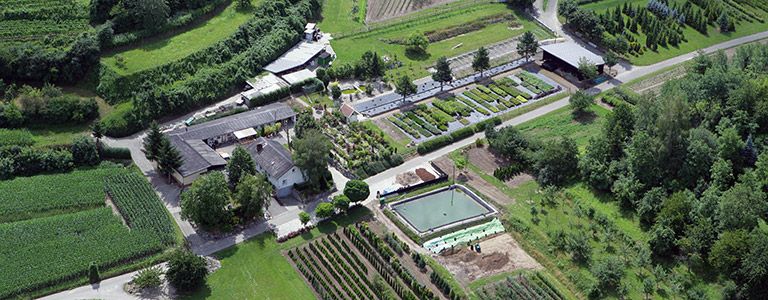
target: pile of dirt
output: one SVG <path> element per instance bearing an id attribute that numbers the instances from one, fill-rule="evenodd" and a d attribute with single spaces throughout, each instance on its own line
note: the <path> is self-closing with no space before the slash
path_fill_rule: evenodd
<path id="1" fill-rule="evenodd" d="M 401 173 L 396 176 L 396 183 L 402 186 L 407 186 L 420 182 L 420 176 L 419 176 L 414 172 L 411 171 L 407 172 Z"/>
<path id="2" fill-rule="evenodd" d="M 437 257 L 438 261 L 442 264 L 462 282 L 468 283 L 480 278 L 521 269 L 539 269 L 542 267 L 521 248 L 517 242 L 508 234 L 502 234 L 480 241 L 482 253 L 478 253 L 468 247 L 463 247 L 457 248 L 452 251 L 445 251 Z"/>
<path id="3" fill-rule="evenodd" d="M 423 168 L 419 168 L 415 170 L 416 174 L 422 181 L 427 182 L 434 180 L 437 178 L 436 176 L 425 169 Z"/>

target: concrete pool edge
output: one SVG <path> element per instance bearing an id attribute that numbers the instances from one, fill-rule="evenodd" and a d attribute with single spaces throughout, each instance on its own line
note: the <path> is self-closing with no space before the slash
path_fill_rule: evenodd
<path id="1" fill-rule="evenodd" d="M 469 188 L 459 184 L 454 184 L 414 196 L 401 200 L 387 204 L 385 208 L 394 214 L 401 223 L 406 224 L 409 230 L 410 230 L 421 238 L 450 230 L 450 229 L 473 223 L 494 217 L 500 213 L 495 207 Z M 487 210 L 489 212 L 461 219 L 422 231 L 420 230 L 399 212 L 394 207 L 406 203 L 418 200 L 422 198 L 453 189 L 457 188 L 469 196 L 469 198 Z"/>

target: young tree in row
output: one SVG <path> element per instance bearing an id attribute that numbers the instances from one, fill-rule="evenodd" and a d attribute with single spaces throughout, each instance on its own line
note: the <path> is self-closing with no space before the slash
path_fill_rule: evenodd
<path id="1" fill-rule="evenodd" d="M 480 47 L 475 54 L 472 64 L 473 70 L 481 73 L 482 78 L 484 71 L 490 68 L 490 60 L 488 51 L 484 47 Z"/>
<path id="2" fill-rule="evenodd" d="M 530 31 L 526 31 L 519 40 L 517 46 L 517 53 L 522 56 L 525 57 L 526 61 L 527 61 L 537 53 L 538 49 L 538 42 L 534 34 Z"/>
<path id="3" fill-rule="evenodd" d="M 179 291 L 183 293 L 186 292 L 194 291 L 205 283 L 205 279 L 208 274 L 207 264 L 205 259 L 187 250 L 183 250 L 179 249 L 174 251 L 171 255 L 166 272 L 166 277 L 169 283 Z"/>
<path id="4" fill-rule="evenodd" d="M 349 208 L 350 202 L 350 200 L 346 195 L 342 194 L 334 197 L 332 202 L 335 208 L 342 212 L 342 213 L 346 213 Z"/>
<path id="5" fill-rule="evenodd" d="M 446 57 L 440 57 L 437 61 L 435 67 L 436 71 L 432 75 L 433 80 L 440 83 L 440 90 L 443 91 L 444 85 L 445 83 L 449 83 L 453 80 L 453 76 L 451 68 L 449 63 Z"/>
<path id="6" fill-rule="evenodd" d="M 328 202 L 324 202 L 319 204 L 318 204 L 315 210 L 315 215 L 319 218 L 328 218 L 332 216 L 335 212 L 335 208 L 333 204 Z"/>
<path id="7" fill-rule="evenodd" d="M 245 219 L 251 219 L 263 216 L 264 212 L 269 206 L 271 197 L 273 193 L 273 188 L 265 176 L 260 174 L 254 175 L 249 174 L 242 177 L 237 187 L 234 197 L 234 201 L 239 207 L 242 214 Z"/>
<path id="8" fill-rule="evenodd" d="M 330 143 L 327 137 L 318 130 L 314 129 L 304 133 L 302 137 L 293 142 L 293 150 L 294 148 L 293 158 L 295 163 L 302 171 L 310 186 L 317 191 L 324 189 L 323 184 L 325 180 L 325 176 L 329 173 L 328 168 L 328 159 L 330 156 Z"/>
<path id="9" fill-rule="evenodd" d="M 193 182 L 190 188 L 181 195 L 181 215 L 183 219 L 190 220 L 203 227 L 217 229 L 226 229 L 230 221 L 231 214 L 226 208 L 229 203 L 229 193 L 224 175 L 220 172 L 212 172 L 201 177 Z"/>
<path id="10" fill-rule="evenodd" d="M 247 176 L 256 174 L 255 164 L 249 152 L 242 147 L 238 146 L 233 150 L 231 157 L 226 166 L 226 169 L 228 176 L 230 190 L 235 190 L 242 178 Z"/>
<path id="11" fill-rule="evenodd" d="M 395 86 L 396 84 L 396 93 L 397 93 L 403 96 L 403 102 L 405 102 L 405 98 L 411 95 L 416 94 L 417 90 L 417 87 L 406 74 L 397 80 Z"/>
<path id="12" fill-rule="evenodd" d="M 370 190 L 368 185 L 365 181 L 359 180 L 351 180 L 346 183 L 343 194 L 348 197 L 349 201 L 354 202 L 360 202 L 368 198 L 370 194 Z"/>
<path id="13" fill-rule="evenodd" d="M 301 211 L 298 215 L 299 219 L 303 226 L 307 226 L 305 225 L 311 220 L 311 216 L 306 212 L 305 211 Z"/>

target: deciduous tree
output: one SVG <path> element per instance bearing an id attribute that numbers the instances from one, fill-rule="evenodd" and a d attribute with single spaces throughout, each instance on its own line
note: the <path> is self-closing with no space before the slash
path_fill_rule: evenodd
<path id="1" fill-rule="evenodd" d="M 318 130 L 309 130 L 303 134 L 303 137 L 296 139 L 293 143 L 293 147 L 294 151 L 293 156 L 294 162 L 301 170 L 309 185 L 317 191 L 324 189 L 325 178 L 328 173 L 328 160 L 330 156 L 330 143 L 327 137 Z"/>
<path id="2" fill-rule="evenodd" d="M 538 42 L 534 34 L 530 31 L 526 31 L 521 37 L 518 42 L 517 47 L 517 52 L 520 56 L 524 57 L 527 61 L 537 53 L 538 49 Z"/>
<path id="3" fill-rule="evenodd" d="M 181 195 L 181 215 L 183 219 L 192 221 L 201 226 L 216 229 L 228 229 L 231 221 L 231 214 L 227 207 L 230 202 L 229 195 L 229 191 L 223 173 L 219 172 L 213 172 L 202 176 L 193 182 L 190 188 Z"/>
<path id="4" fill-rule="evenodd" d="M 166 277 L 169 283 L 179 291 L 183 293 L 194 291 L 205 283 L 205 279 L 208 274 L 207 264 L 204 258 L 200 257 L 189 251 L 185 250 L 176 250 L 171 255 L 166 272 Z"/>
<path id="5" fill-rule="evenodd" d="M 367 199 L 370 194 L 370 190 L 368 185 L 365 181 L 359 180 L 351 180 L 346 183 L 343 193 L 348 197 L 349 201 L 354 202 L 359 202 Z"/>
<path id="6" fill-rule="evenodd" d="M 249 219 L 258 218 L 264 215 L 264 211 L 269 207 L 270 202 L 273 192 L 273 188 L 265 176 L 260 174 L 252 175 L 248 174 L 243 176 L 237 186 L 237 188 L 233 198 L 235 203 L 239 206 L 239 211 L 245 219 Z"/>
<path id="7" fill-rule="evenodd" d="M 417 86 L 413 83 L 410 77 L 406 75 L 404 75 L 397 80 L 395 84 L 396 86 L 396 93 L 403 96 L 403 103 L 406 97 L 416 94 L 417 90 Z"/>

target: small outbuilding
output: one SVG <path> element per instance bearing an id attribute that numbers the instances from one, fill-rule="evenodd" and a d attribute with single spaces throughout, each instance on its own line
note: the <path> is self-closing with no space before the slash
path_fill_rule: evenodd
<path id="1" fill-rule="evenodd" d="M 603 58 L 574 42 L 565 42 L 541 46 L 543 53 L 544 67 L 550 69 L 560 69 L 569 73 L 576 74 L 581 80 L 583 76 L 579 70 L 579 64 L 584 59 L 596 66 L 599 74 L 603 73 L 605 62 Z"/>
<path id="2" fill-rule="evenodd" d="M 319 43 L 312 43 L 304 41 L 300 42 L 277 59 L 265 67 L 264 70 L 272 73 L 278 76 L 298 71 L 307 68 L 313 68 L 322 65 L 327 65 L 332 61 L 333 57 L 326 49 L 326 45 Z"/>

